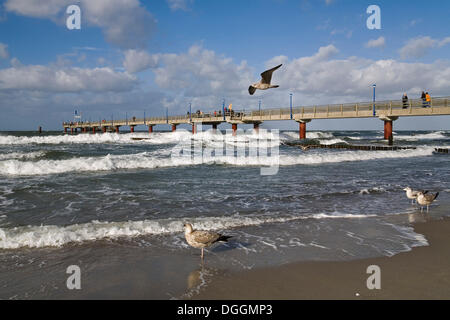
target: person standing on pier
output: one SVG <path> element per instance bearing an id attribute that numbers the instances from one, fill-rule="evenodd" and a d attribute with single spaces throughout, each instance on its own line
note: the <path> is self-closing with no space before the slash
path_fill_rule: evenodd
<path id="1" fill-rule="evenodd" d="M 426 105 L 427 107 L 431 107 L 431 98 L 428 92 L 427 91 L 425 95 L 426 97 Z"/>
<path id="2" fill-rule="evenodd" d="M 408 106 L 408 98 L 406 93 L 404 93 L 402 99 L 403 109 L 406 109 Z"/>
<path id="3" fill-rule="evenodd" d="M 422 107 L 424 107 L 425 109 L 426 105 L 426 95 L 424 91 L 422 91 L 421 100 L 422 98 Z"/>

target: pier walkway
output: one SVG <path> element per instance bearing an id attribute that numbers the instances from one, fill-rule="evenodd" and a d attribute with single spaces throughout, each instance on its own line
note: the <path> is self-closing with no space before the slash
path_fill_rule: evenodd
<path id="1" fill-rule="evenodd" d="M 153 132 L 154 125 L 168 124 L 172 126 L 172 131 L 176 130 L 178 124 L 192 124 L 192 133 L 195 133 L 197 124 L 212 125 L 213 129 L 217 129 L 217 125 L 224 122 L 230 123 L 235 134 L 238 124 L 253 124 L 256 131 L 260 124 L 265 121 L 291 120 L 299 123 L 299 139 L 306 139 L 306 124 L 312 120 L 317 119 L 369 118 L 377 117 L 384 122 L 384 138 L 392 141 L 393 122 L 400 117 L 450 115 L 450 97 L 437 97 L 426 103 L 420 99 L 410 100 L 405 104 L 400 100 L 340 104 L 271 109 L 243 111 L 222 111 L 208 112 L 201 114 L 194 113 L 178 116 L 139 118 L 116 120 L 106 120 L 95 122 L 77 122 L 63 123 L 64 131 L 73 133 L 78 131 L 94 133 L 98 130 L 104 132 L 110 131 L 119 132 L 119 127 L 128 126 L 133 133 L 135 126 L 141 125 L 148 126 L 149 133 Z"/>

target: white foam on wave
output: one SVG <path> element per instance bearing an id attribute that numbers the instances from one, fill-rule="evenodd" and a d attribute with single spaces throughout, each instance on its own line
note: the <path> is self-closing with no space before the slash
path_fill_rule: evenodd
<path id="1" fill-rule="evenodd" d="M 361 214 L 347 214 L 338 212 L 334 212 L 332 213 L 326 214 L 322 213 L 318 214 L 315 214 L 311 217 L 318 219 L 324 219 L 328 218 L 332 219 L 337 218 L 359 218 L 376 217 L 376 215 L 372 214 L 365 215 Z"/>
<path id="2" fill-rule="evenodd" d="M 395 135 L 394 139 L 399 140 L 411 141 L 428 140 L 445 140 L 450 139 L 450 136 L 446 136 L 444 131 L 435 131 L 437 132 L 433 132 L 425 134 L 404 135 Z"/>
<path id="3" fill-rule="evenodd" d="M 145 133 L 126 133 L 122 134 L 110 133 L 86 134 L 79 134 L 71 135 L 67 134 L 47 136 L 34 136 L 30 137 L 24 136 L 11 136 L 13 135 L 0 136 L 0 145 L 16 145 L 39 144 L 102 144 L 106 143 L 137 144 L 147 143 L 150 144 L 162 144 L 175 143 L 186 138 L 186 130 L 178 130 L 180 131 L 163 133 L 157 132 L 151 134 Z M 142 140 L 132 139 L 137 138 Z"/>
<path id="4" fill-rule="evenodd" d="M 59 247 L 69 243 L 79 243 L 104 239 L 117 239 L 123 237 L 135 237 L 149 235 L 160 235 L 183 232 L 183 224 L 187 221 L 172 219 L 162 219 L 158 220 L 127 221 L 123 222 L 105 222 L 93 221 L 89 223 L 64 226 L 47 225 L 18 227 L 12 228 L 0 228 L 0 248 L 7 249 L 15 249 L 25 247 L 35 248 L 48 247 Z M 236 215 L 229 217 L 208 217 L 188 218 L 189 222 L 193 224 L 196 229 L 207 230 L 217 230 L 253 226 L 271 223 L 279 223 L 312 218 L 316 219 L 333 218 L 364 218 L 369 216 L 359 215 L 340 215 L 336 213 L 331 215 L 322 215 L 318 214 L 311 217 L 305 216 L 286 216 L 282 217 L 278 216 L 274 217 L 266 216 L 244 216 Z"/>
<path id="5" fill-rule="evenodd" d="M 22 152 L 15 152 L 0 154 L 0 161 L 2 160 L 15 159 L 24 160 L 33 159 L 41 157 L 45 155 L 45 152 L 41 151 L 37 151 L 35 152 L 30 152 L 26 153 Z"/>
<path id="6" fill-rule="evenodd" d="M 332 139 L 336 137 L 330 132 L 312 131 L 311 131 L 307 131 L 306 134 L 306 138 L 309 139 Z M 285 131 L 287 132 L 282 132 L 282 137 L 284 136 L 285 138 L 297 140 L 299 139 L 299 132 L 297 131 Z"/>
<path id="7" fill-rule="evenodd" d="M 171 151 L 167 149 L 153 153 L 147 152 L 123 155 L 109 155 L 98 157 L 83 157 L 59 160 L 20 161 L 15 159 L 0 161 L 0 175 L 36 175 L 57 174 L 69 172 L 86 172 L 109 171 L 128 169 L 149 169 L 165 167 L 175 167 L 205 164 L 220 164 L 238 166 L 272 166 L 311 165 L 320 164 L 396 158 L 406 158 L 428 156 L 433 154 L 433 148 L 419 148 L 411 150 L 387 151 L 368 152 L 364 151 L 332 152 L 306 152 L 298 155 L 280 154 L 279 157 L 275 156 L 259 157 L 255 156 L 216 156 L 206 155 L 193 158 L 189 156 L 170 157 L 166 155 Z"/>
<path id="8" fill-rule="evenodd" d="M 347 142 L 341 139 L 337 138 L 335 139 L 328 139 L 330 140 L 319 139 L 319 143 L 323 145 L 331 145 L 340 143 L 341 144 L 348 144 Z"/>

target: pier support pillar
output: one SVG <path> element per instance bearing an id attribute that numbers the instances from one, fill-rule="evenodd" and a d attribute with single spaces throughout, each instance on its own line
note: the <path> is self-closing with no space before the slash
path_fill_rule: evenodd
<path id="1" fill-rule="evenodd" d="M 177 125 L 176 124 L 172 124 L 172 132 L 175 132 L 176 130 Z"/>
<path id="2" fill-rule="evenodd" d="M 232 132 L 233 136 L 236 136 L 237 126 L 236 122 L 235 124 L 234 122 L 232 125 Z"/>
<path id="3" fill-rule="evenodd" d="M 134 127 L 136 126 L 130 126 L 130 129 L 131 133 L 134 133 Z"/>
<path id="4" fill-rule="evenodd" d="M 389 121 L 385 120 L 384 123 L 384 139 L 389 141 L 389 145 L 392 145 L 393 141 L 393 121 Z"/>
<path id="5" fill-rule="evenodd" d="M 149 125 L 148 128 L 149 135 L 150 134 L 153 132 L 153 126 Z"/>
<path id="6" fill-rule="evenodd" d="M 212 124 L 213 133 L 216 133 L 217 129 L 217 124 Z"/>
<path id="7" fill-rule="evenodd" d="M 118 133 L 119 133 L 119 126 L 116 126 L 115 128 L 115 132 Z"/>
<path id="8" fill-rule="evenodd" d="M 192 123 L 192 134 L 196 134 L 197 132 L 197 124 L 196 123 Z"/>
<path id="9" fill-rule="evenodd" d="M 65 133 L 69 132 L 66 130 L 69 128 L 65 127 L 64 128 L 64 133 Z"/>
<path id="10" fill-rule="evenodd" d="M 259 122 L 255 122 L 254 124 L 253 122 L 253 128 L 256 133 L 259 133 L 259 128 L 260 124 Z"/>
<path id="11" fill-rule="evenodd" d="M 389 145 L 393 145 L 393 122 L 399 118 L 397 117 L 388 117 L 384 116 L 379 119 L 384 121 L 384 139 L 389 141 Z"/>
<path id="12" fill-rule="evenodd" d="M 106 126 L 102 126 L 102 132 L 105 133 L 106 133 L 107 129 L 107 127 Z"/>
<path id="13" fill-rule="evenodd" d="M 307 119 L 303 119 L 301 120 L 296 120 L 299 124 L 299 136 L 300 140 L 306 139 L 306 124 L 312 120 Z"/>
<path id="14" fill-rule="evenodd" d="M 92 134 L 96 134 L 96 127 L 92 127 Z"/>
<path id="15" fill-rule="evenodd" d="M 71 134 L 73 134 L 73 128 L 70 128 Z"/>

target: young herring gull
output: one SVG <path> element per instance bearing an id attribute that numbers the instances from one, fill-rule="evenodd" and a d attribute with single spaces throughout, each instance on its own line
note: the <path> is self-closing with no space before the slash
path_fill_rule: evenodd
<path id="1" fill-rule="evenodd" d="M 421 207 L 421 211 L 423 210 L 423 206 L 426 206 L 427 208 L 427 213 L 429 209 L 429 205 L 438 197 L 439 193 L 438 191 L 436 194 L 428 193 L 428 191 L 425 192 L 419 192 L 417 198 L 417 202 Z"/>
<path id="2" fill-rule="evenodd" d="M 226 242 L 232 236 L 225 236 L 211 231 L 199 230 L 194 230 L 190 223 L 184 223 L 185 237 L 188 244 L 195 248 L 201 248 L 201 257 L 203 260 L 204 252 L 204 247 L 208 247 L 217 242 Z"/>
<path id="3" fill-rule="evenodd" d="M 253 95 L 257 89 L 264 90 L 266 90 L 270 88 L 276 88 L 280 86 L 276 85 L 271 85 L 271 81 L 273 72 L 282 66 L 282 64 L 279 65 L 271 69 L 267 70 L 262 73 L 261 74 L 262 79 L 260 81 L 249 86 L 248 90 L 250 95 Z"/>
<path id="4" fill-rule="evenodd" d="M 418 190 L 413 190 L 412 188 L 408 187 L 405 188 L 402 190 L 406 191 L 406 194 L 407 198 L 412 200 L 411 204 L 412 203 L 414 203 L 414 200 L 415 202 L 420 191 Z"/>

